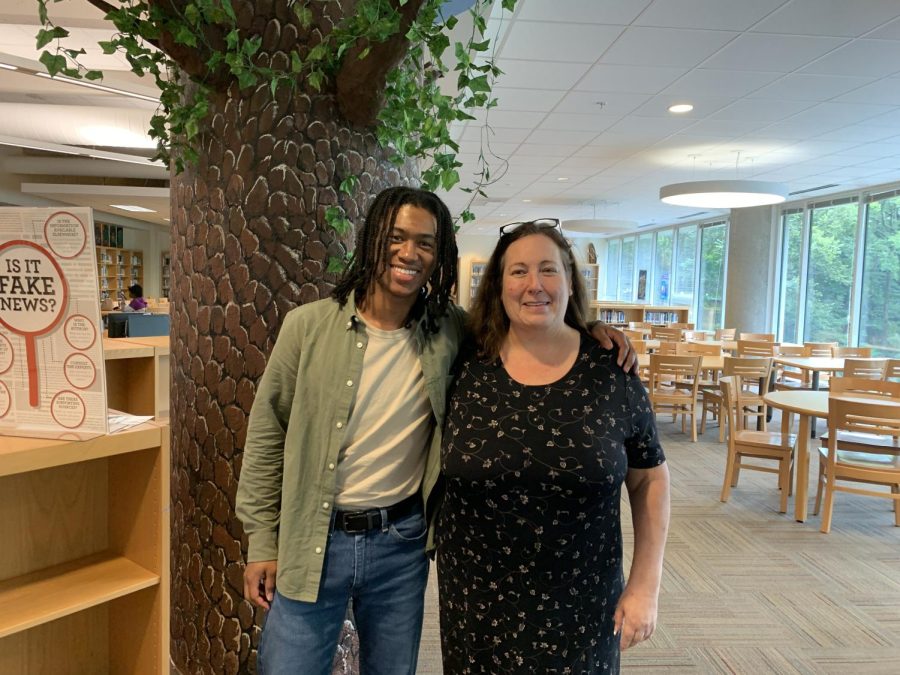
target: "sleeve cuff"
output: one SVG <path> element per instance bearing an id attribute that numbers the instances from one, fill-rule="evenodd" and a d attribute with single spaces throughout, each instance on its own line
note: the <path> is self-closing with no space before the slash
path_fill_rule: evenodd
<path id="1" fill-rule="evenodd" d="M 276 560 L 278 556 L 277 533 L 274 531 L 263 531 L 250 534 L 248 540 L 248 547 L 247 562 L 254 562 L 272 560 Z"/>

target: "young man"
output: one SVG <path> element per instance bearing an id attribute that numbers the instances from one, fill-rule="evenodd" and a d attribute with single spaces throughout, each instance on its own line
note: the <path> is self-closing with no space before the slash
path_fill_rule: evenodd
<path id="1" fill-rule="evenodd" d="M 360 644 L 360 662 L 362 674 L 412 675 L 416 669 L 428 564 L 425 556 L 429 500 L 439 474 L 440 438 L 451 367 L 464 334 L 464 312 L 449 301 L 456 274 L 457 251 L 450 212 L 436 194 L 413 188 L 395 186 L 378 194 L 359 233 L 353 260 L 331 298 L 304 305 L 287 314 L 257 392 L 250 418 L 235 509 L 250 539 L 243 587 L 247 599 L 269 610 L 258 653 L 259 671 L 265 675 L 288 673 L 329 674 L 348 601 L 352 603 Z M 623 348 L 621 360 L 631 367 L 633 355 Z M 620 333 L 610 331 L 622 348 L 627 345 Z M 594 333 L 602 342 L 610 342 L 603 329 Z"/>

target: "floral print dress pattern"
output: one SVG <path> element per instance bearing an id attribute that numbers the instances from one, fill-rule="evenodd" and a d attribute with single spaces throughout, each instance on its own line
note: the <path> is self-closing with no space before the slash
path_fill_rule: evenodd
<path id="1" fill-rule="evenodd" d="M 445 675 L 476 673 L 616 673 L 619 668 L 619 649 L 613 633 L 614 611 L 623 586 L 620 504 L 621 486 L 629 468 L 651 468 L 664 462 L 649 401 L 638 377 L 625 374 L 615 362 L 616 354 L 584 334 L 575 364 L 559 382 L 541 386 L 522 385 L 510 378 L 499 361 L 486 363 L 475 356 L 471 345 L 460 358 L 458 375 L 450 394 L 442 457 L 446 488 L 437 526 L 441 634 Z"/>

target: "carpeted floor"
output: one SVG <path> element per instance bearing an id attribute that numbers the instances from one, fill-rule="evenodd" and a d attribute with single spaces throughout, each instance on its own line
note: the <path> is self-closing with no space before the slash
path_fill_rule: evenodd
<path id="1" fill-rule="evenodd" d="M 658 628 L 653 638 L 623 655 L 624 673 L 691 673 L 851 675 L 900 673 L 900 528 L 894 527 L 890 501 L 839 493 L 836 498 L 832 533 L 820 534 L 817 515 L 800 524 L 793 520 L 793 497 L 787 514 L 777 513 L 779 496 L 775 475 L 745 470 L 727 505 L 718 501 L 724 469 L 724 445 L 718 444 L 716 426 L 694 444 L 663 416 L 660 426 L 672 478 L 672 518 L 665 560 Z M 442 674 L 434 569 L 432 565 L 418 673 L 425 675 Z M 623 523 L 627 557 L 631 549 L 630 516 L 626 508 Z M 812 507 L 817 461 L 813 456 L 810 482 Z"/>

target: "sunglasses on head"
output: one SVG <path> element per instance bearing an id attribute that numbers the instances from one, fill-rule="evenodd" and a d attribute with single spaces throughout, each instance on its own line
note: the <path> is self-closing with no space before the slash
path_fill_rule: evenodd
<path id="1" fill-rule="evenodd" d="M 519 228 L 526 225 L 532 225 L 539 229 L 555 229 L 562 234 L 562 230 L 559 219 L 553 218 L 543 218 L 535 220 L 514 222 L 504 225 L 499 228 L 499 233 L 501 237 L 515 231 Z"/>

